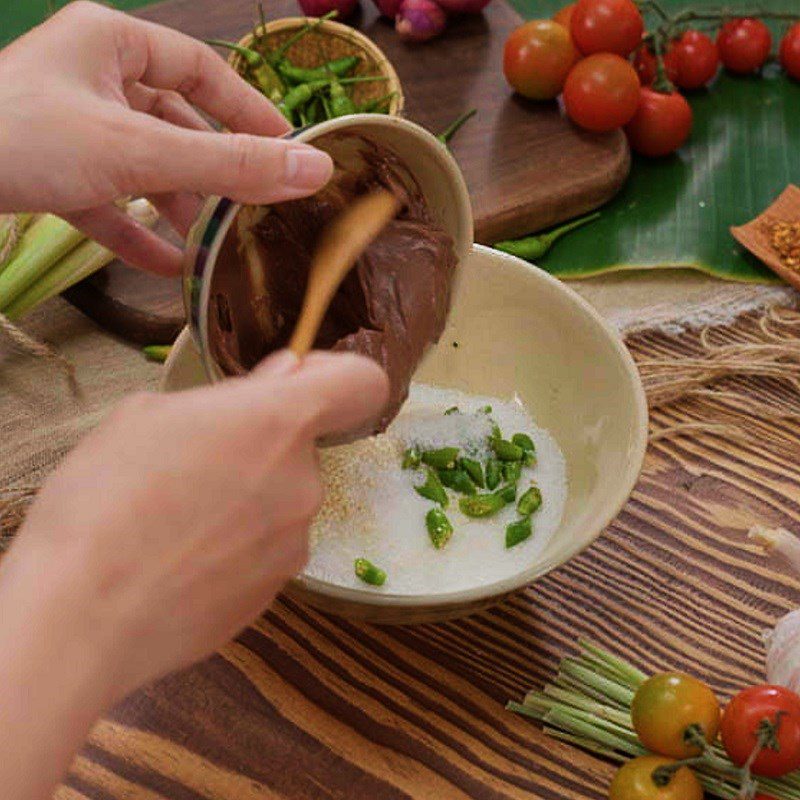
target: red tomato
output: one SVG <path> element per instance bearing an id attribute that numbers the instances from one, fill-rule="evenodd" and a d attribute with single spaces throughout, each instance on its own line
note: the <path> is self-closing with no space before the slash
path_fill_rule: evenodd
<path id="1" fill-rule="evenodd" d="M 677 92 L 664 94 L 643 86 L 640 92 L 640 97 L 637 110 L 633 118 L 624 128 L 632 149 L 638 153 L 651 157 L 666 156 L 681 147 L 687 139 L 692 129 L 693 116 L 691 108 L 683 96 Z"/>
<path id="2" fill-rule="evenodd" d="M 674 75 L 670 79 L 679 87 L 685 89 L 698 89 L 710 82 L 716 75 L 719 65 L 719 53 L 716 45 L 706 34 L 693 30 L 687 30 L 679 39 L 672 43 L 665 57 L 674 69 Z"/>
<path id="3" fill-rule="evenodd" d="M 733 698 L 724 711 L 721 727 L 722 742 L 726 751 L 733 762 L 740 767 L 745 763 L 757 745 L 759 725 L 766 722 L 777 726 L 777 742 L 779 749 L 767 746 L 757 756 L 752 766 L 752 771 L 756 776 L 779 777 L 800 767 L 800 696 L 783 687 L 764 685 L 745 689 Z"/>
<path id="4" fill-rule="evenodd" d="M 618 55 L 604 53 L 592 55 L 578 62 L 569 73 L 564 87 L 563 98 L 567 114 L 578 125 L 589 130 L 599 132 L 612 130 L 626 125 L 636 112 L 640 88 L 639 79 L 630 63 Z"/>
<path id="5" fill-rule="evenodd" d="M 644 26 L 642 16 L 633 0 L 578 0 L 571 18 L 571 34 L 578 49 L 585 55 L 596 53 L 615 53 L 626 58 L 641 42 Z"/>
<path id="6" fill-rule="evenodd" d="M 785 71 L 794 79 L 800 80 L 800 21 L 791 27 L 782 40 L 780 47 L 780 61 Z"/>
<path id="7" fill-rule="evenodd" d="M 576 3 L 572 3 L 562 8 L 553 16 L 553 20 L 570 30 L 572 16 L 575 9 Z"/>
<path id="8" fill-rule="evenodd" d="M 643 46 L 637 50 L 633 60 L 633 65 L 639 76 L 641 85 L 644 86 L 649 86 L 653 84 L 656 78 L 657 72 L 657 65 L 655 56 L 648 47 Z M 677 74 L 673 59 L 670 58 L 670 51 L 664 57 L 664 64 L 667 76 L 670 81 L 674 83 Z"/>
<path id="9" fill-rule="evenodd" d="M 522 25 L 509 36 L 504 49 L 504 73 L 509 84 L 519 93 L 528 98 L 539 100 L 553 99 L 560 94 L 567 76 L 579 56 L 565 27 L 551 20 L 535 20 Z"/>
<path id="10" fill-rule="evenodd" d="M 751 18 L 739 18 L 726 22 L 719 31 L 717 38 L 717 45 L 722 63 L 734 73 L 747 74 L 758 70 L 767 60 L 771 51 L 772 39 L 769 29 L 762 21 Z"/>

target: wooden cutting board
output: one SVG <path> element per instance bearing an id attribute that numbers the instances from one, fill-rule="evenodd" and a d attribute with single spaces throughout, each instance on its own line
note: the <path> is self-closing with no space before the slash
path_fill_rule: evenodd
<path id="1" fill-rule="evenodd" d="M 504 0 L 495 0 L 483 16 L 455 21 L 441 39 L 424 45 L 410 45 L 400 41 L 389 22 L 379 18 L 372 4 L 365 0 L 360 16 L 352 21 L 380 45 L 397 69 L 407 98 L 406 116 L 438 132 L 462 112 L 475 106 L 479 113 L 458 135 L 451 147 L 465 174 L 474 208 L 477 241 L 489 244 L 538 230 L 596 207 L 615 195 L 628 173 L 629 155 L 622 133 L 595 135 L 579 131 L 562 117 L 556 104 L 529 103 L 511 95 L 501 70 L 503 42 L 522 19 Z M 129 271 L 117 263 L 70 292 L 69 299 L 106 328 L 143 344 L 172 341 L 182 322 L 183 314 L 178 284 Z M 139 15 L 201 38 L 220 37 L 237 40 L 253 25 L 255 0 L 170 0 L 142 10 Z M 276 0 L 265 4 L 269 19 L 297 14 L 296 0 Z"/>

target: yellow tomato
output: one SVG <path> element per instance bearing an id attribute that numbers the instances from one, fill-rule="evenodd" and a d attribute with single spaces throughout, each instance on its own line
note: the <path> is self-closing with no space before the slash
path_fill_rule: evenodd
<path id="1" fill-rule="evenodd" d="M 640 740 L 647 749 L 664 756 L 680 759 L 696 755 L 700 752 L 698 747 L 687 744 L 684 738 L 686 731 L 692 726 L 699 726 L 709 744 L 716 739 L 720 724 L 720 708 L 716 698 L 708 686 L 691 676 L 680 673 L 661 673 L 650 678 L 637 690 L 631 709 L 633 725 Z"/>
<path id="2" fill-rule="evenodd" d="M 666 786 L 660 787 L 653 780 L 653 772 L 659 767 L 675 763 L 670 759 L 658 756 L 642 756 L 627 763 L 617 772 L 612 782 L 609 793 L 609 800 L 704 800 L 702 787 L 692 771 L 687 767 L 683 767 L 676 772 Z"/>

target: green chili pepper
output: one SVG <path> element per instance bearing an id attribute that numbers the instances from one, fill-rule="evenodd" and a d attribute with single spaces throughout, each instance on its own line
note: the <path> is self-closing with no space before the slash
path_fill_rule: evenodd
<path id="1" fill-rule="evenodd" d="M 459 469 L 443 469 L 438 471 L 439 476 L 443 485 L 460 493 L 473 496 L 476 492 L 476 488 L 466 471 Z"/>
<path id="2" fill-rule="evenodd" d="M 402 465 L 402 469 L 415 469 L 419 467 L 421 462 L 421 457 L 419 452 L 414 446 L 406 450 L 403 455 Z"/>
<path id="3" fill-rule="evenodd" d="M 517 506 L 517 510 L 521 516 L 529 516 L 538 510 L 542 504 L 542 495 L 540 489 L 536 486 L 532 486 L 520 496 Z"/>
<path id="4" fill-rule="evenodd" d="M 506 482 L 513 483 L 517 482 L 521 478 L 522 468 L 522 462 L 515 461 L 503 463 L 503 475 Z"/>
<path id="5" fill-rule="evenodd" d="M 567 233 L 596 219 L 601 215 L 598 211 L 559 227 L 547 233 L 514 240 L 500 241 L 493 246 L 499 250 L 529 261 L 538 259 L 548 252 L 556 240 Z"/>
<path id="6" fill-rule="evenodd" d="M 498 495 L 507 504 L 513 503 L 516 499 L 517 493 L 517 488 L 516 484 L 508 484 L 495 492 L 494 494 Z"/>
<path id="7" fill-rule="evenodd" d="M 320 80 L 328 79 L 332 76 L 341 77 L 349 76 L 361 61 L 360 56 L 347 56 L 326 62 L 321 67 L 307 68 L 298 67 L 286 61 L 280 64 L 279 69 L 281 76 L 288 82 L 295 85 Z"/>
<path id="8" fill-rule="evenodd" d="M 502 461 L 521 461 L 523 457 L 524 453 L 522 448 L 508 441 L 501 438 L 492 438 L 491 442 L 491 446 L 498 458 Z"/>
<path id="9" fill-rule="evenodd" d="M 447 447 L 438 449 L 425 451 L 421 453 L 421 462 L 436 469 L 454 469 L 459 456 L 459 449 L 452 447 Z"/>
<path id="10" fill-rule="evenodd" d="M 366 101 L 357 109 L 359 113 L 388 113 L 389 109 L 389 105 L 397 94 L 397 92 L 395 91 L 376 99 Z"/>
<path id="11" fill-rule="evenodd" d="M 526 451 L 533 452 L 536 450 L 535 445 L 531 437 L 524 433 L 517 433 L 512 436 L 511 442 Z"/>
<path id="12" fill-rule="evenodd" d="M 426 525 L 431 541 L 436 549 L 442 549 L 449 541 L 453 533 L 453 528 L 448 518 L 440 508 L 433 508 L 426 514 Z"/>
<path id="13" fill-rule="evenodd" d="M 444 411 L 444 416 L 461 413 L 460 412 L 460 410 L 458 406 L 452 406 Z"/>
<path id="14" fill-rule="evenodd" d="M 502 439 L 502 432 L 500 428 L 497 423 L 493 423 L 492 430 L 490 436 L 490 441 Z"/>
<path id="15" fill-rule="evenodd" d="M 502 478 L 502 466 L 498 459 L 491 458 L 487 461 L 486 470 L 486 487 L 491 490 L 496 489 Z"/>
<path id="16" fill-rule="evenodd" d="M 449 504 L 449 499 L 446 491 L 437 473 L 433 469 L 428 469 L 427 474 L 426 481 L 423 485 L 415 487 L 415 491 L 421 496 L 439 504 L 444 508 L 447 508 Z"/>
<path id="17" fill-rule="evenodd" d="M 387 578 L 386 572 L 377 567 L 368 560 L 364 558 L 357 558 L 354 563 L 355 571 L 356 576 L 366 583 L 371 585 L 378 586 L 383 586 Z"/>
<path id="18" fill-rule="evenodd" d="M 537 462 L 537 457 L 535 452 L 527 450 L 525 450 L 523 455 L 522 464 L 527 467 L 533 467 Z"/>
<path id="19" fill-rule="evenodd" d="M 331 110 L 334 118 L 350 115 L 356 113 L 356 108 L 354 103 L 350 97 L 346 92 L 342 84 L 338 79 L 332 78 L 330 85 L 330 90 Z"/>
<path id="20" fill-rule="evenodd" d="M 283 97 L 285 90 L 284 84 L 277 72 L 260 53 L 252 49 L 243 47 L 237 44 L 217 39 L 211 39 L 206 42 L 214 46 L 226 48 L 236 52 L 246 65 L 252 84 L 274 103 L 280 102 Z"/>
<path id="21" fill-rule="evenodd" d="M 530 518 L 526 518 L 516 521 L 508 525 L 506 529 L 505 541 L 505 545 L 507 549 L 511 548 L 528 539 L 532 534 L 532 526 Z"/>
<path id="22" fill-rule="evenodd" d="M 171 345 L 152 345 L 143 347 L 143 353 L 147 359 L 155 362 L 164 363 L 170 354 L 172 347 Z"/>
<path id="23" fill-rule="evenodd" d="M 314 97 L 315 93 L 327 87 L 328 81 L 323 80 L 305 84 L 292 88 L 284 97 L 280 106 L 290 112 L 298 109 L 307 103 Z"/>
<path id="24" fill-rule="evenodd" d="M 476 460 L 465 457 L 463 457 L 459 460 L 458 464 L 461 469 L 466 472 L 474 484 L 481 488 L 485 488 L 485 482 L 483 469 L 480 463 Z"/>
<path id="25" fill-rule="evenodd" d="M 481 414 L 482 413 L 489 415 L 493 413 L 493 409 L 491 405 L 487 405 L 478 410 Z"/>
<path id="26" fill-rule="evenodd" d="M 446 146 L 458 130 L 470 119 L 477 114 L 477 109 L 472 109 L 465 113 L 452 122 L 448 127 L 437 136 L 440 142 Z"/>
<path id="27" fill-rule="evenodd" d="M 459 509 L 466 515 L 472 517 L 479 518 L 491 516 L 503 509 L 506 504 L 506 502 L 500 494 L 496 493 L 480 494 L 473 496 L 463 498 L 459 500 Z"/>

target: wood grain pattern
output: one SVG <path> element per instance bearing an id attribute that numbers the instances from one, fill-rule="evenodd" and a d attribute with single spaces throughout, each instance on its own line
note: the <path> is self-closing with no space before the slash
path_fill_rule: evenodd
<path id="1" fill-rule="evenodd" d="M 747 420 L 751 439 L 731 441 L 712 436 L 657 441 L 651 445 L 641 481 L 626 507 L 605 534 L 584 554 L 491 610 L 460 621 L 403 628 L 378 628 L 344 622 L 284 599 L 217 656 L 183 674 L 170 677 L 129 699 L 97 726 L 57 800 L 237 800 L 337 798 L 396 800 L 410 798 L 603 800 L 612 768 L 595 758 L 546 738 L 533 724 L 504 710 L 504 702 L 547 680 L 579 635 L 588 637 L 648 669 L 685 669 L 708 681 L 723 698 L 764 676 L 762 632 L 799 603 L 800 584 L 773 561 L 765 562 L 743 536 L 754 522 L 800 530 L 800 421 L 770 422 Z M 697 338 L 643 335 L 629 343 L 637 359 L 700 354 Z M 697 401 L 691 400 L 652 413 L 654 428 L 707 419 Z M 797 402 L 776 385 L 739 379 L 736 384 L 751 397 Z M 760 338 L 754 322 L 722 333 L 731 340 Z"/>
<path id="2" fill-rule="evenodd" d="M 454 139 L 452 148 L 468 183 L 475 216 L 476 241 L 489 244 L 529 233 L 593 209 L 616 194 L 628 174 L 630 159 L 624 137 L 619 131 L 600 135 L 579 131 L 562 117 L 556 104 L 531 103 L 512 96 L 501 73 L 502 49 L 508 33 L 522 21 L 504 0 L 494 0 L 484 16 L 455 21 L 444 36 L 429 46 L 411 46 L 400 41 L 390 24 L 380 19 L 371 3 L 364 3 L 361 15 L 354 22 L 384 51 L 397 70 L 406 96 L 405 116 L 437 132 L 466 110 L 475 106 L 479 113 Z M 179 287 L 140 273 L 128 274 L 122 265 L 114 265 L 69 294 L 69 299 L 100 324 L 125 337 L 147 344 L 171 342 L 183 313 Z M 168 25 L 200 38 L 219 37 L 237 40 L 253 26 L 254 0 L 169 0 L 138 12 L 142 17 Z M 297 14 L 296 0 L 272 0 L 264 4 L 269 20 Z"/>

